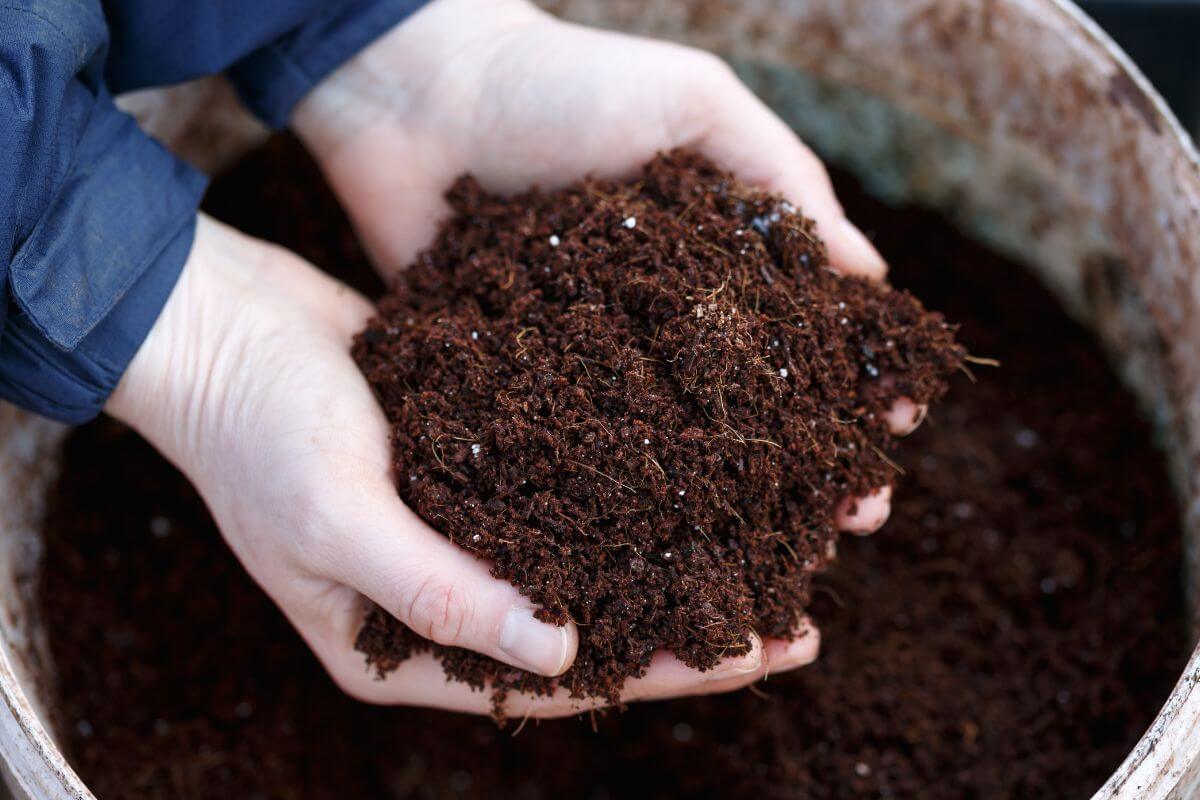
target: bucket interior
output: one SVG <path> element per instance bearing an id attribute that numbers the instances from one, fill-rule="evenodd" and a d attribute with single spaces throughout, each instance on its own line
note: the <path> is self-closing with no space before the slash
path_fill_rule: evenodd
<path id="1" fill-rule="evenodd" d="M 1192 620 L 1198 620 L 1196 418 L 1200 413 L 1200 318 L 1192 268 L 1200 242 L 1195 157 L 1168 117 L 1086 22 L 1064 6 L 1050 2 L 879 4 L 689 2 L 615 3 L 564 0 L 551 4 L 557 12 L 582 21 L 683 40 L 717 51 L 823 158 L 855 174 L 870 192 L 892 204 L 921 204 L 938 210 L 973 236 L 1027 266 L 1096 337 L 1153 422 L 1176 487 L 1188 556 L 1181 570 Z M 18 781 L 53 798 L 72 796 L 63 787 L 83 788 L 53 746 L 54 713 L 48 705 L 54 672 L 34 598 L 41 547 L 40 526 L 66 428 L 0 406 L 0 584 L 2 591 L 0 686 L 9 702 L 0 733 L 13 735 L 4 753 Z M 1156 752 L 1164 741 L 1177 749 L 1171 785 L 1189 785 L 1195 746 L 1171 737 L 1171 726 L 1192 720 L 1190 686 L 1184 679 L 1149 734 L 1099 796 L 1131 796 L 1140 769 L 1155 772 L 1169 757 Z M 957 32 L 954 46 L 936 47 L 946 29 Z M 1038 119 L 1054 114 L 1065 120 L 1036 126 Z M 1029 53 L 1048 54 L 1036 64 Z"/>

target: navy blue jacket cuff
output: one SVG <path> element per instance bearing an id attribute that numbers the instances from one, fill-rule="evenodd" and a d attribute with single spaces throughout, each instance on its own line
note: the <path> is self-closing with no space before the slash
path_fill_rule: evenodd
<path id="1" fill-rule="evenodd" d="M 19 311 L 10 314 L 4 337 L 0 341 L 0 396 L 21 407 L 72 425 L 81 425 L 100 414 L 125 370 L 152 327 L 167 299 L 191 250 L 197 222 L 194 216 L 166 243 L 156 266 L 136 281 L 121 300 L 119 308 L 105 318 L 71 351 L 61 350 L 42 336 L 29 316 Z"/>
<path id="2" fill-rule="evenodd" d="M 10 262 L 7 313 L 0 340 L 0 398 L 60 421 L 79 424 L 98 414 L 155 322 L 189 255 L 199 202 L 207 180 L 137 128 L 133 120 L 115 108 L 102 90 L 77 144 L 71 165 L 37 224 Z"/>
<path id="3" fill-rule="evenodd" d="M 328 7 L 304 25 L 252 53 L 230 68 L 229 74 L 242 99 L 253 112 L 270 126 L 279 129 L 288 125 L 293 108 L 323 78 L 423 5 L 428 0 L 356 0 Z"/>
<path id="4" fill-rule="evenodd" d="M 153 267 L 135 281 L 119 302 L 119 307 L 106 317 L 71 351 L 64 351 L 47 340 L 30 317 L 18 309 L 10 313 L 0 346 L 0 397 L 22 407 L 65 423 L 82 425 L 99 414 L 154 323 L 174 286 L 191 249 L 195 231 L 195 214 L 166 242 Z"/>

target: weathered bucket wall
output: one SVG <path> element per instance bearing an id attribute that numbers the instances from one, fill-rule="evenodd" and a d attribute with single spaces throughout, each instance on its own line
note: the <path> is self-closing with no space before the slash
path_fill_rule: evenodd
<path id="1" fill-rule="evenodd" d="M 885 199 L 920 201 L 942 209 L 970 231 L 1025 263 L 1058 293 L 1070 310 L 1091 325 L 1156 422 L 1176 480 L 1187 537 L 1187 576 L 1194 619 L 1200 594 L 1200 467 L 1200 167 L 1193 147 L 1153 91 L 1096 27 L 1063 0 L 548 0 L 544 4 L 570 19 L 670 38 L 714 50 L 728 58 L 759 93 L 825 156 L 850 168 Z M 40 552 L 39 523 L 45 489 L 53 476 L 63 429 L 0 407 L 0 749 L 11 779 L 22 793 L 33 798 L 91 798 L 53 744 L 43 688 L 51 674 L 30 589 Z M 1200 658 L 1194 656 L 1155 724 L 1096 798 L 1190 798 L 1200 792 Z M 227 89 L 206 83 L 126 99 L 129 108 L 195 163 L 214 169 L 262 136 L 262 131 L 231 109 Z"/>

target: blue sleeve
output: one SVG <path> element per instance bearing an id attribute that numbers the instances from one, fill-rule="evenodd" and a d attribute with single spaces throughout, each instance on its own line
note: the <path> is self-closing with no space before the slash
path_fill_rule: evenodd
<path id="1" fill-rule="evenodd" d="M 228 70 L 245 101 L 269 124 L 284 127 L 294 105 L 325 75 L 424 3 L 417 0 L 93 0 L 0 0 L 0 398 L 63 422 L 80 423 L 98 414 L 166 302 L 190 251 L 204 177 L 174 157 L 114 106 L 111 93 L 175 82 Z"/>
<path id="2" fill-rule="evenodd" d="M 315 84 L 365 46 L 425 4 L 426 0 L 110 0 L 106 5 L 113 38 L 113 56 L 106 71 L 111 84 L 117 92 L 175 82 L 226 71 L 246 105 L 271 127 L 286 128 L 292 109 Z"/>
<path id="3" fill-rule="evenodd" d="M 97 415 L 165 303 L 188 253 L 204 179 L 139 130 L 133 120 L 116 109 L 102 75 L 109 39 L 98 0 L 0 0 L 0 397 L 47 416 L 75 424 Z"/>

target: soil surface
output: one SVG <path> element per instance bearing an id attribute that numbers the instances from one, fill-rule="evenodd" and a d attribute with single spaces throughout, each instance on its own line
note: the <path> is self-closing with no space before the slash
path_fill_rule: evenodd
<path id="1" fill-rule="evenodd" d="M 972 386 L 963 375 L 929 422 L 901 447 L 896 458 L 905 469 L 890 523 L 872 538 L 841 540 L 837 561 L 814 580 L 812 612 L 823 633 L 819 662 L 735 695 L 632 706 L 629 711 L 499 729 L 489 720 L 413 710 L 369 708 L 341 696 L 282 617 L 240 568 L 187 483 L 134 435 L 108 422 L 73 434 L 49 521 L 41 606 L 58 675 L 59 729 L 75 767 L 102 800 L 118 798 L 479 798 L 754 797 L 1085 798 L 1118 765 L 1165 699 L 1187 656 L 1180 568 L 1180 530 L 1164 467 L 1133 402 L 1113 378 L 1094 343 L 1023 270 L 965 239 L 934 214 L 880 207 L 843 178 L 838 187 L 852 217 L 874 236 L 893 267 L 892 278 L 961 323 L 959 338 L 975 353 L 1003 360 Z M 377 294 L 379 288 L 335 204 L 293 140 L 278 139 L 213 186 L 209 210 L 256 234 L 274 238 Z"/>
<path id="2" fill-rule="evenodd" d="M 652 160 L 634 184 L 593 181 L 551 193 L 532 191 L 509 199 L 487 194 L 470 178 L 460 179 L 446 196 L 454 215 L 380 303 L 380 311 L 356 340 L 354 354 L 391 421 L 395 472 L 401 498 L 435 528 L 492 563 L 492 571 L 533 599 L 546 622 L 579 624 L 579 656 L 562 678 L 547 680 L 469 651 L 434 646 L 449 676 L 480 688 L 495 686 L 498 715 L 507 689 L 544 693 L 564 685 L 573 697 L 600 696 L 617 703 L 625 679 L 643 675 L 655 650 L 665 649 L 701 671 L 749 647 L 749 633 L 792 639 L 810 598 L 812 572 L 824 566 L 837 536 L 834 513 L 843 501 L 895 483 L 897 468 L 885 453 L 895 445 L 883 415 L 901 395 L 925 404 L 942 396 L 963 355 L 942 315 L 926 312 L 912 294 L 833 272 L 812 224 L 781 198 L 749 189 L 695 154 L 680 152 Z M 428 642 L 376 607 L 355 643 L 382 675 Z"/>

